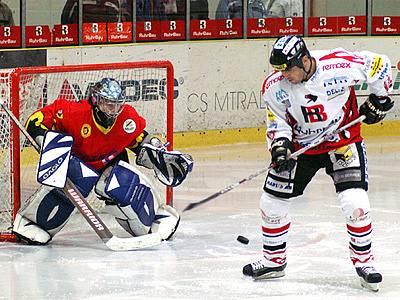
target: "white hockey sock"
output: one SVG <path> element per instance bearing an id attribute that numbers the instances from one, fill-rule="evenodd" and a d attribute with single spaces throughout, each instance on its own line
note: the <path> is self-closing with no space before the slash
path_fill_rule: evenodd
<path id="1" fill-rule="evenodd" d="M 290 221 L 282 226 L 282 224 L 279 224 L 279 227 L 276 227 L 271 224 L 265 224 L 262 226 L 263 236 L 263 250 L 264 256 L 267 260 L 272 262 L 278 265 L 286 264 L 286 244 L 288 232 L 290 225 Z"/>
<path id="2" fill-rule="evenodd" d="M 349 242 L 350 258 L 355 267 L 368 266 L 373 265 L 374 256 L 373 255 L 371 246 L 372 234 L 372 227 L 370 213 L 370 206 L 368 197 L 366 191 L 360 188 L 352 188 L 341 192 L 337 195 L 341 203 L 342 210 L 346 218 L 347 226 L 347 230 L 350 240 Z"/>
<path id="3" fill-rule="evenodd" d="M 347 224 L 347 230 L 350 237 L 349 247 L 350 253 L 350 258 L 355 267 L 365 266 L 365 265 L 369 266 L 373 265 L 374 258 L 371 247 L 372 229 L 372 225 L 369 219 L 368 223 L 357 227 L 352 224 Z"/>

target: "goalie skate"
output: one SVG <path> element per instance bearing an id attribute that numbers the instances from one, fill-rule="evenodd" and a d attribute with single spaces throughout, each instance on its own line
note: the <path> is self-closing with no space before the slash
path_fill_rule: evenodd
<path id="1" fill-rule="evenodd" d="M 374 267 L 370 266 L 366 266 L 362 267 L 355 268 L 357 273 L 360 278 L 361 286 L 370 290 L 376 292 L 379 290 L 379 284 L 382 280 L 382 276 Z"/>
<path id="2" fill-rule="evenodd" d="M 255 262 L 248 264 L 243 267 L 243 274 L 247 276 L 251 276 L 253 279 L 258 280 L 277 278 L 283 277 L 285 274 L 284 270 L 286 267 L 286 263 L 282 265 L 272 266 L 271 267 L 272 262 L 270 262 L 266 259 L 264 257 L 259 260 Z"/>

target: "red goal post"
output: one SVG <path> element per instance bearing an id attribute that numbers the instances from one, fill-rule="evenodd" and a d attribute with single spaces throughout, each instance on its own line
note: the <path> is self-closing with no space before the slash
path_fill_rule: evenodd
<path id="1" fill-rule="evenodd" d="M 91 86 L 96 82 L 105 77 L 111 77 L 117 79 L 126 90 L 126 103 L 133 106 L 146 120 L 146 130 L 152 134 L 160 135 L 168 144 L 168 150 L 173 150 L 174 72 L 172 63 L 168 61 L 145 61 L 143 62 L 131 62 L 58 66 L 30 67 L 4 70 L 0 70 L 0 84 L 1 98 L 9 107 L 15 116 L 24 124 L 31 113 L 59 98 L 75 101 L 86 98 Z M 0 108 L 0 240 L 15 241 L 15 236 L 11 233 L 12 223 L 17 212 L 38 188 L 35 175 L 38 157 L 33 148 L 10 119 Z M 166 204 L 172 204 L 173 193 L 171 188 L 160 187 L 160 191 L 165 192 Z M 102 201 L 94 200 L 89 203 L 95 206 Z"/>

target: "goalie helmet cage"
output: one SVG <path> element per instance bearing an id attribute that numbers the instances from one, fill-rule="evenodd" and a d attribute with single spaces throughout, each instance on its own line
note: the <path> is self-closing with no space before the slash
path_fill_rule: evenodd
<path id="1" fill-rule="evenodd" d="M 142 62 L 132 62 L 59 66 L 30 67 L 5 70 L 0 70 L 0 84 L 1 98 L 23 125 L 33 112 L 59 98 L 75 101 L 87 98 L 91 87 L 96 82 L 105 77 L 116 78 L 126 90 L 126 103 L 133 106 L 146 120 L 146 129 L 149 133 L 163 136 L 168 143 L 168 151 L 173 149 L 174 72 L 172 63 L 168 61 L 146 61 Z M 26 202 L 39 186 L 35 175 L 37 163 L 39 156 L 20 131 L 4 111 L 0 111 L 0 161 L 2 168 L 0 174 L 0 241 L 15 241 L 16 237 L 11 231 L 13 221 L 17 212 Z M 172 204 L 173 192 L 168 186 L 165 190 L 167 204 Z"/>

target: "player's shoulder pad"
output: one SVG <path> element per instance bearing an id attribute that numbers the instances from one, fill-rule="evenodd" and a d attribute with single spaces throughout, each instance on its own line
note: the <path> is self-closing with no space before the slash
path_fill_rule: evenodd
<path id="1" fill-rule="evenodd" d="M 270 90 L 273 86 L 277 86 L 281 83 L 284 78 L 284 77 L 281 72 L 273 71 L 268 75 L 264 81 L 262 88 L 262 95 L 263 95 Z"/>

